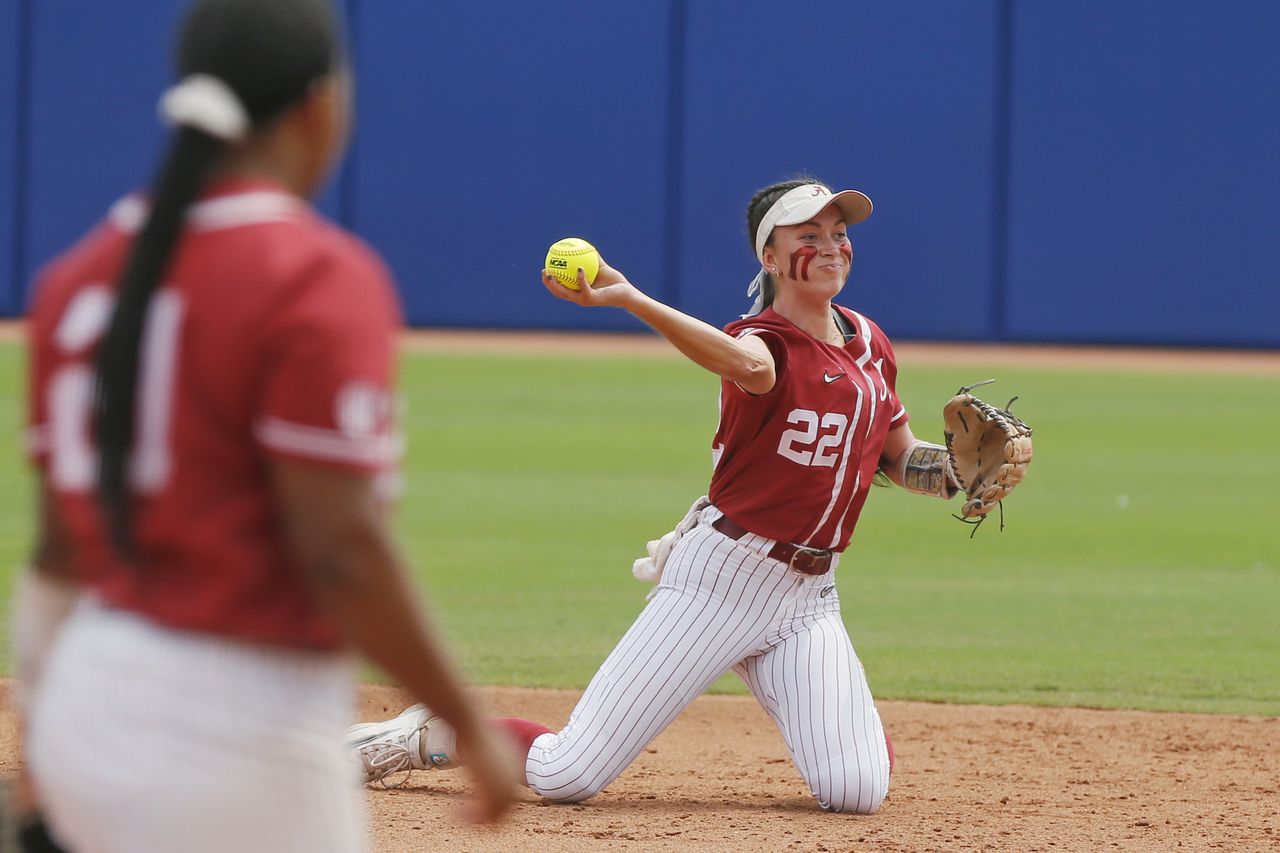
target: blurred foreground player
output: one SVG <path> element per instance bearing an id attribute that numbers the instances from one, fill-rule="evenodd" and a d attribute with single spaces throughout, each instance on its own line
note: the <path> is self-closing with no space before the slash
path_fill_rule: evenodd
<path id="1" fill-rule="evenodd" d="M 343 752 L 343 732 L 355 714 L 350 647 L 365 654 L 456 726 L 476 782 L 475 818 L 496 820 L 509 805 L 515 770 L 504 744 L 479 718 L 417 606 L 383 517 L 399 449 L 392 422 L 393 347 L 400 314 L 386 271 L 371 250 L 318 216 L 305 201 L 321 184 L 346 139 L 350 86 L 331 9 L 324 0 L 200 0 L 186 14 L 178 50 L 179 82 L 162 100 L 162 113 L 176 128 L 151 193 L 117 202 L 103 223 L 43 271 L 32 310 L 29 445 L 39 473 L 39 538 L 33 569 L 20 580 L 17 638 L 29 773 L 52 838 L 72 851 L 353 851 L 366 847 L 361 795 Z"/>

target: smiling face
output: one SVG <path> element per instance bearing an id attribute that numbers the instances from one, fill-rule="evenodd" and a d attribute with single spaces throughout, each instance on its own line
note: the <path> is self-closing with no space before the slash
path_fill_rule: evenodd
<path id="1" fill-rule="evenodd" d="M 764 265 L 771 273 L 780 290 L 829 300 L 839 293 L 851 270 L 852 250 L 840 209 L 829 205 L 808 222 L 776 227 L 764 252 Z"/>

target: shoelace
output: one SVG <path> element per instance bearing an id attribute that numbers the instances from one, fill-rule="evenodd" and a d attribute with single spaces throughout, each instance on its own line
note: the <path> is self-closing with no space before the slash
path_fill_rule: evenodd
<path id="1" fill-rule="evenodd" d="M 367 772 L 372 777 L 369 781 L 377 781 L 386 789 L 398 788 L 407 783 L 413 771 L 409 750 L 403 745 L 391 743 L 374 743 L 360 749 L 360 753 Z M 408 771 L 405 776 L 392 785 L 387 782 L 387 777 L 404 770 Z"/>

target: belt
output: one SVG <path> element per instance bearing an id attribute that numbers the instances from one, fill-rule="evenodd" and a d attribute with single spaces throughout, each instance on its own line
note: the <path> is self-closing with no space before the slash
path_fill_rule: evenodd
<path id="1" fill-rule="evenodd" d="M 768 556 L 788 565 L 790 569 L 802 574 L 818 576 L 827 573 L 831 566 L 833 551 L 777 541 L 770 550 Z M 712 525 L 717 531 L 734 540 L 739 540 L 750 532 L 722 514 Z"/>

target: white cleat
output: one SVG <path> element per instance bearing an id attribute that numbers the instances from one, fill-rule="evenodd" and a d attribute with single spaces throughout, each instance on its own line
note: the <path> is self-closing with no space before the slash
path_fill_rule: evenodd
<path id="1" fill-rule="evenodd" d="M 361 770 L 365 784 L 380 782 L 386 787 L 398 787 L 408 782 L 408 775 L 394 784 L 387 783 L 386 779 L 393 774 L 404 772 L 411 774 L 413 770 L 442 769 L 450 767 L 453 762 L 446 742 L 452 741 L 451 728 L 425 706 L 420 704 L 411 706 L 396 717 L 386 721 L 358 724 L 347 730 L 347 745 L 350 758 Z"/>

